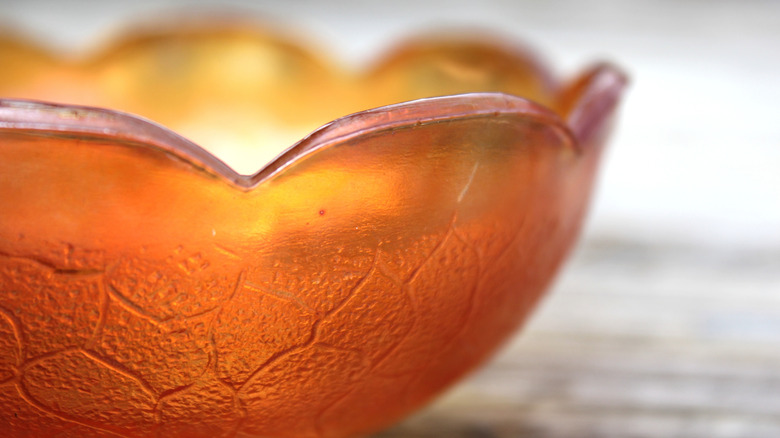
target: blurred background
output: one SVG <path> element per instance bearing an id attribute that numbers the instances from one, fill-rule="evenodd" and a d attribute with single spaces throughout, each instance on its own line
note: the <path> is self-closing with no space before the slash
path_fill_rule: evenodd
<path id="1" fill-rule="evenodd" d="M 486 29 L 521 41 L 536 49 L 560 77 L 569 77 L 596 60 L 609 60 L 624 68 L 631 79 L 583 239 L 537 314 L 495 360 L 421 413 L 379 436 L 384 438 L 425 437 L 780 437 L 780 123 L 780 1 L 674 0 L 597 0 L 369 1 L 216 1 L 136 0 L 132 2 L 27 0 L 2 0 L 0 26 L 16 29 L 55 49 L 70 54 L 86 53 L 131 24 L 178 10 L 237 11 L 302 36 L 350 66 L 366 65 L 401 38 L 441 28 Z"/>

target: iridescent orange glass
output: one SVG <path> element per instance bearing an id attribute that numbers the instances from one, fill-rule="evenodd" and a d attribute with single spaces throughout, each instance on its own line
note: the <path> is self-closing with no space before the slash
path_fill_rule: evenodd
<path id="1" fill-rule="evenodd" d="M 347 437 L 376 431 L 417 408 L 488 357 L 527 317 L 578 235 L 609 123 L 625 81 L 615 68 L 600 64 L 568 85 L 557 82 L 521 49 L 488 39 L 426 38 L 406 43 L 365 74 L 342 71 L 293 44 L 251 27 L 229 26 L 150 32 L 124 40 L 86 61 L 64 61 L 11 36 L 0 42 L 0 211 L 0 429 L 5 437 Z M 276 157 L 285 145 L 334 118 Z M 208 152 L 175 132 L 211 147 Z M 246 176 L 232 169 L 262 169 Z M 116 110 L 140 114 L 163 126 Z"/>

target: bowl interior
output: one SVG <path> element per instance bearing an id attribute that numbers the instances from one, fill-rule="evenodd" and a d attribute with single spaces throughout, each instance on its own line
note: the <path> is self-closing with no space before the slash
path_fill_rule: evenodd
<path id="1" fill-rule="evenodd" d="M 384 55 L 370 68 L 357 72 L 334 65 L 326 57 L 254 27 L 234 26 L 181 28 L 173 30 L 149 30 L 118 40 L 104 50 L 79 59 L 68 59 L 51 54 L 31 43 L 12 37 L 0 37 L 0 61 L 5 66 L 0 73 L 0 96 L 104 107 L 140 115 L 172 129 L 205 148 L 243 175 L 252 173 L 314 129 L 341 116 L 371 108 L 415 99 L 472 92 L 502 92 L 526 98 L 556 110 L 556 89 L 530 53 L 488 37 L 445 35 L 411 40 Z"/>

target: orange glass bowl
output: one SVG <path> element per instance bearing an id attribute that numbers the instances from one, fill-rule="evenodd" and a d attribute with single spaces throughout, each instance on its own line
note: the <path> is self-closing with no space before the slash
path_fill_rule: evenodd
<path id="1" fill-rule="evenodd" d="M 574 241 L 581 225 L 608 127 L 625 82 L 620 72 L 605 64 L 591 69 L 569 85 L 559 84 L 524 51 L 491 39 L 425 38 L 406 43 L 360 76 L 339 70 L 293 44 L 252 27 L 224 26 L 145 32 L 84 61 L 62 61 L 33 45 L 5 35 L 0 42 L 0 225 L 0 429 L 5 437 L 346 437 L 378 430 L 406 415 L 486 359 L 529 314 Z M 240 174 L 214 156 L 219 152 L 236 167 L 261 165 L 258 157 L 276 155 L 275 144 L 343 114 L 378 106 L 331 121 L 293 145 L 250 176 Z M 214 147 L 210 153 L 169 129 L 127 113 L 75 104 L 114 108 L 143 115 Z"/>

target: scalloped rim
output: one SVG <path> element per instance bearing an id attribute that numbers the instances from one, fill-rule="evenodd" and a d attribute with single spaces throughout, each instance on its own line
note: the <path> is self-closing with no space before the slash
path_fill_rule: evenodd
<path id="1" fill-rule="evenodd" d="M 560 117 L 549 109 L 526 99 L 503 93 L 469 93 L 465 94 L 420 99 L 363 111 L 342 117 L 319 128 L 281 153 L 253 175 L 241 175 L 208 151 L 173 131 L 147 119 L 118 111 L 87 106 L 63 105 L 31 100 L 0 99 L 0 131 L 13 132 L 30 132 L 53 135 L 78 135 L 124 142 L 166 153 L 222 179 L 241 190 L 250 190 L 313 153 L 353 138 L 405 127 L 457 120 L 508 115 L 537 120 L 558 129 L 567 140 L 567 146 L 577 149 L 577 140 Z"/>
<path id="2" fill-rule="evenodd" d="M 511 114 L 520 117 L 537 119 L 560 130 L 572 148 L 579 150 L 604 126 L 616 107 L 626 83 L 626 77 L 619 69 L 608 64 L 597 64 L 579 77 L 576 82 L 585 84 L 576 102 L 563 120 L 559 115 L 542 105 L 518 96 L 495 92 L 473 93 L 428 98 L 375 108 L 345 116 L 322 126 L 282 152 L 253 175 L 241 175 L 214 155 L 170 129 L 142 117 L 110 109 L 21 99 L 0 99 L 0 131 L 23 131 L 54 135 L 76 135 L 105 138 L 159 150 L 222 179 L 239 189 L 250 190 L 310 154 L 351 138 L 407 126 L 463 119 Z M 505 46 L 500 38 L 484 34 L 482 42 L 521 54 L 549 88 L 553 80 L 533 52 L 521 46 Z M 241 31 L 257 32 L 257 27 L 232 18 L 204 27 L 198 19 L 185 20 L 182 29 L 198 32 Z M 414 46 L 413 42 L 432 40 L 419 36 L 395 47 L 396 52 Z M 163 27 L 157 26 L 140 34 L 148 37 L 166 33 Z M 106 49 L 88 58 L 93 61 L 114 51 Z M 118 47 L 133 39 L 117 38 L 110 48 Z M 296 48 L 300 46 L 282 38 L 276 40 Z M 566 88 L 567 84 L 558 84 L 558 94 Z"/>
<path id="3" fill-rule="evenodd" d="M 566 120 L 568 126 L 581 144 L 587 144 L 597 133 L 603 129 L 620 102 L 620 98 L 628 83 L 628 77 L 619 68 L 607 63 L 601 63 L 593 66 L 580 76 L 580 80 L 585 82 L 585 86 L 577 101 L 568 114 Z"/>

